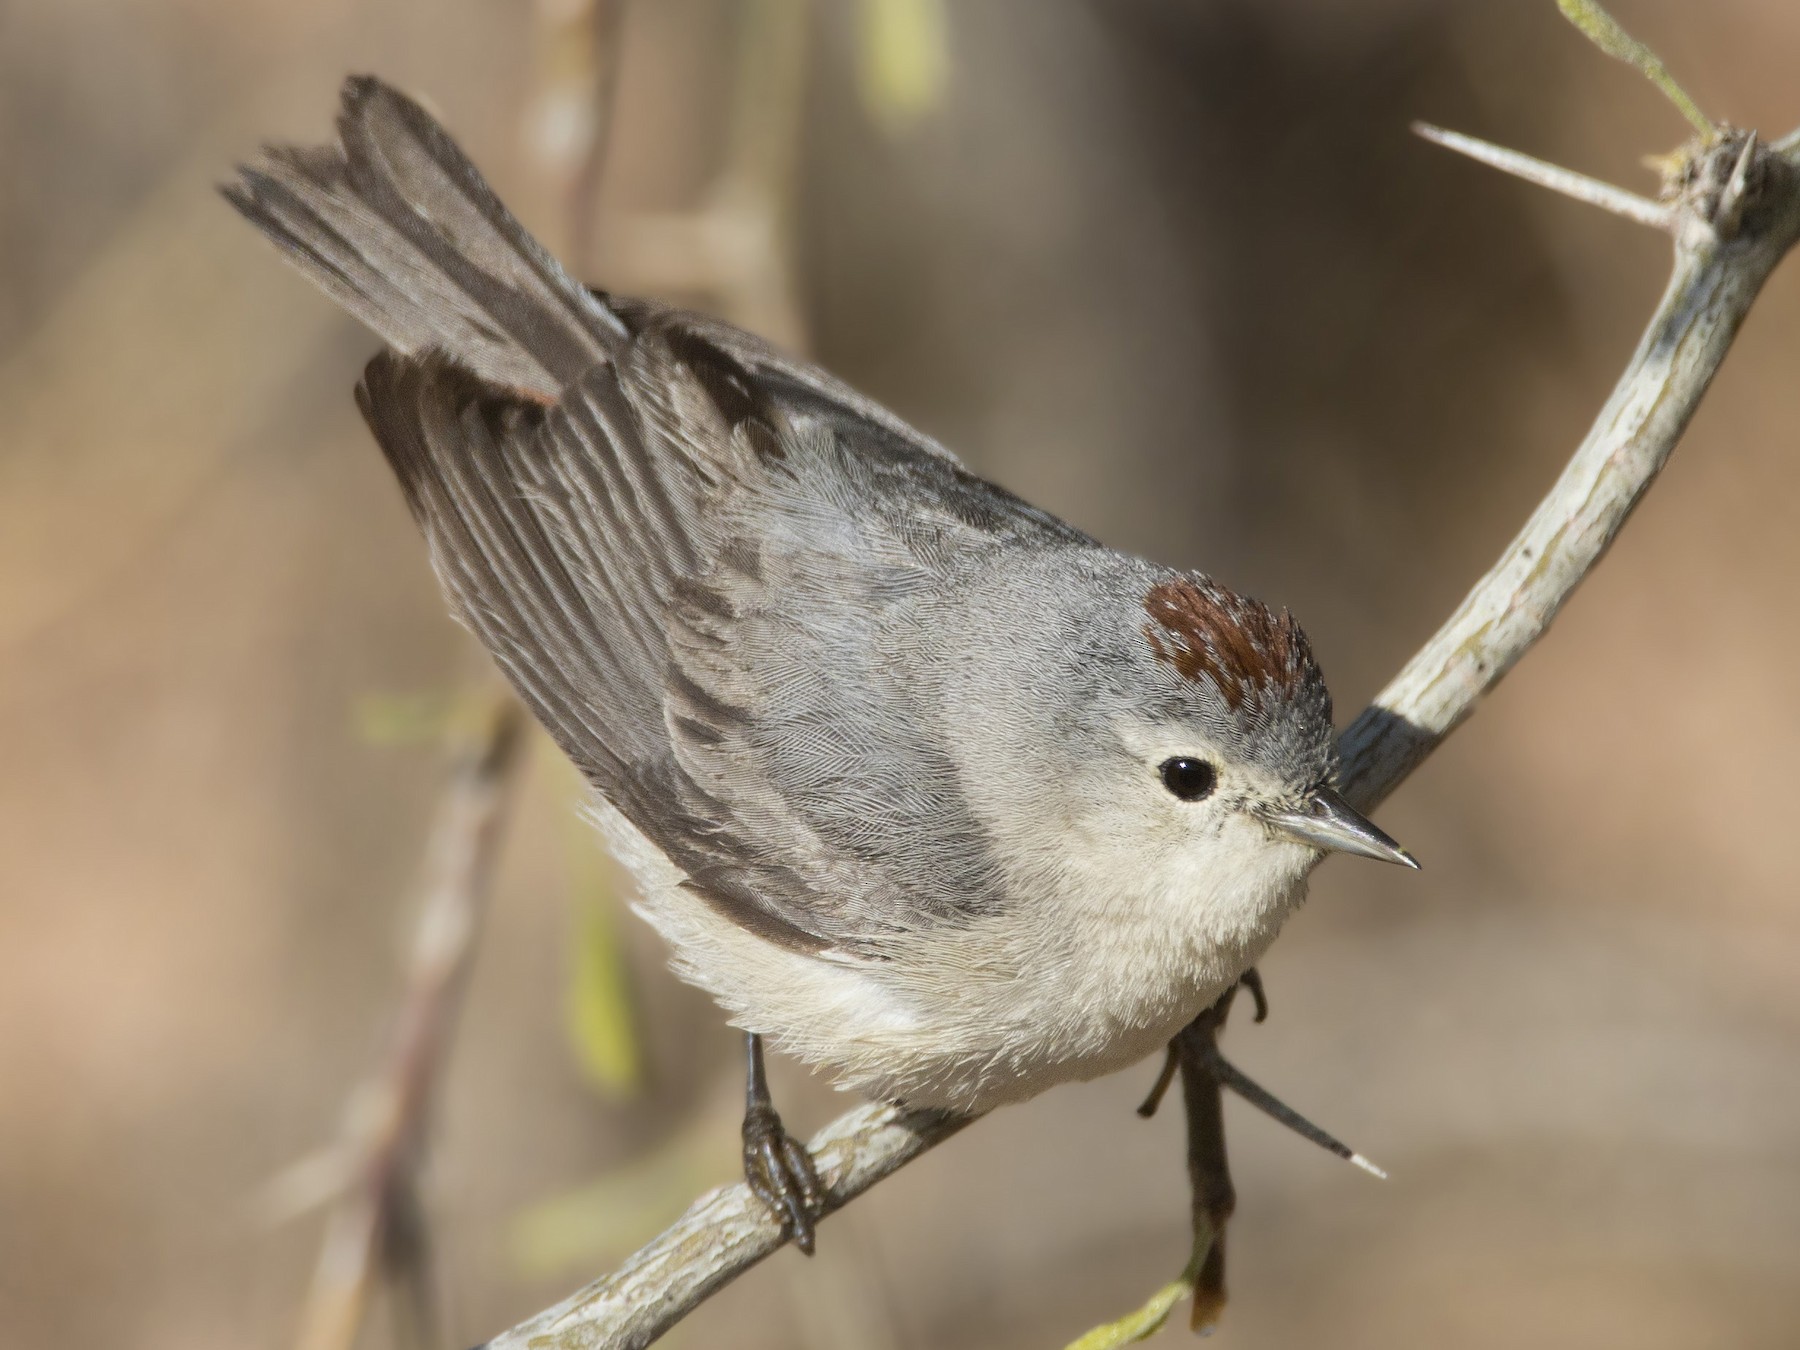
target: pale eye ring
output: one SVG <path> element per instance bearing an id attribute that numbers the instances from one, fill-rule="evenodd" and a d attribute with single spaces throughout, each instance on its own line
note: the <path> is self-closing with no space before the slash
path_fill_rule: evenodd
<path id="1" fill-rule="evenodd" d="M 1202 800 L 1213 792 L 1217 784 L 1217 772 L 1212 764 L 1204 760 L 1187 756 L 1176 756 L 1163 761 L 1159 770 L 1162 781 L 1169 792 L 1181 800 L 1191 802 Z"/>

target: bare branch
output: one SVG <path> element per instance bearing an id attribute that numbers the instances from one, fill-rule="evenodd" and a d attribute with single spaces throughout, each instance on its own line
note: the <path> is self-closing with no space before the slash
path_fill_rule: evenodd
<path id="1" fill-rule="evenodd" d="M 1235 1209 L 1236 1195 L 1229 1168 L 1223 1119 L 1222 1080 L 1215 1070 L 1218 1039 L 1237 992 L 1234 987 L 1178 1035 L 1173 1042 L 1180 1071 L 1186 1131 L 1186 1159 L 1190 1188 L 1192 1248 L 1189 1266 L 1194 1290 L 1189 1323 L 1195 1331 L 1208 1332 L 1217 1325 L 1225 1306 L 1226 1227 Z"/>
<path id="2" fill-rule="evenodd" d="M 1673 208 L 1599 180 L 1478 138 L 1417 121 L 1411 129 L 1422 138 L 1520 178 L 1664 232 L 1671 228 L 1674 218 Z"/>
<path id="3" fill-rule="evenodd" d="M 1589 571 L 1598 562 L 1673 450 L 1767 277 L 1800 235 L 1800 166 L 1739 134 L 1698 151 L 1689 184 L 1676 202 L 1676 266 L 1666 291 L 1622 377 L 1560 478 L 1498 561 L 1447 621 L 1341 737 L 1344 793 L 1363 811 L 1383 800 L 1455 728 L 1543 633 Z M 1725 234 L 1718 206 L 1731 195 L 1709 190 L 1710 184 L 1735 180 L 1747 144 L 1751 154 L 1742 176 L 1753 185 L 1736 234 Z"/>
<path id="4" fill-rule="evenodd" d="M 489 1342 L 489 1350 L 523 1350 L 527 1347 L 634 1349 L 648 1345 L 695 1306 L 737 1276 L 779 1248 L 786 1240 L 777 1222 L 743 1182 L 720 1187 L 699 1198 L 676 1223 L 629 1259 L 621 1268 Z M 911 1112 L 889 1105 L 866 1105 L 850 1111 L 815 1135 L 808 1145 L 829 1196 L 827 1213 L 841 1207 L 883 1178 L 958 1131 L 972 1119 L 933 1112 Z"/>
<path id="5" fill-rule="evenodd" d="M 1527 525 L 1448 621 L 1340 738 L 1345 792 L 1363 810 L 1384 798 L 1443 741 L 1538 638 L 1604 552 L 1669 456 L 1762 285 L 1800 234 L 1799 132 L 1780 142 L 1781 153 L 1728 134 L 1696 149 L 1688 183 L 1670 209 L 1677 251 L 1674 274 L 1634 356 L 1585 440 Z M 488 1350 L 634 1350 L 649 1344 L 708 1296 L 781 1245 L 780 1229 L 744 1184 L 714 1190 L 615 1273 L 491 1341 Z M 867 1105 L 844 1115 L 811 1141 L 835 1208 L 969 1123 Z M 1205 1185 L 1230 1181 L 1222 1168 L 1197 1167 L 1190 1101 L 1190 1163 L 1196 1182 L 1196 1233 L 1229 1209 L 1224 1197 L 1202 1195 Z M 1197 1319 L 1215 1316 L 1222 1293 L 1216 1244 L 1193 1270 Z M 1743 178 L 1738 221 L 1721 220 L 1719 209 L 1733 194 L 1719 189 Z M 1178 1281 L 1152 1301 L 1166 1315 L 1169 1291 L 1187 1287 Z"/>
<path id="6" fill-rule="evenodd" d="M 349 1186 L 331 1212 L 297 1342 L 303 1350 L 351 1350 L 362 1321 L 369 1293 L 384 1271 L 409 1275 L 414 1306 L 427 1311 L 423 1240 L 417 1206 L 416 1175 L 435 1082 L 446 1053 L 470 962 L 524 729 L 523 710 L 509 697 L 495 699 L 480 731 L 463 751 L 440 806 L 426 856 L 428 881 L 407 966 L 406 992 L 388 1052 L 375 1075 L 352 1096 L 342 1139 L 334 1151 Z"/>
<path id="7" fill-rule="evenodd" d="M 1255 999 L 1258 1022 L 1267 1012 L 1260 979 L 1251 972 L 1171 1040 L 1165 1065 L 1138 1114 L 1152 1116 L 1179 1069 L 1187 1137 L 1187 1162 L 1191 1192 L 1191 1255 L 1182 1273 L 1123 1318 L 1095 1327 L 1070 1344 L 1065 1350 L 1112 1350 L 1147 1339 L 1162 1327 L 1177 1301 L 1192 1296 L 1191 1326 L 1204 1334 L 1217 1325 L 1227 1301 L 1225 1281 L 1225 1236 L 1236 1203 L 1223 1130 L 1222 1091 L 1228 1089 L 1302 1137 L 1385 1181 L 1387 1174 L 1267 1091 L 1224 1058 L 1217 1044 L 1239 989 L 1248 989 Z"/>

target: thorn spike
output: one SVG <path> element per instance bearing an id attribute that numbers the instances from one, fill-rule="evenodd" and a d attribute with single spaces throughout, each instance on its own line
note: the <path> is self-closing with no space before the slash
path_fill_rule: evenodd
<path id="1" fill-rule="evenodd" d="M 1676 217 L 1670 207 L 1599 180 L 1478 138 L 1417 121 L 1413 126 L 1414 133 L 1431 142 L 1518 177 L 1644 225 L 1669 233 Z"/>
<path id="2" fill-rule="evenodd" d="M 1218 1082 L 1244 1100 L 1302 1137 L 1380 1179 L 1388 1179 L 1385 1171 L 1288 1106 L 1235 1067 L 1215 1049 L 1209 1059 L 1210 1066 Z"/>

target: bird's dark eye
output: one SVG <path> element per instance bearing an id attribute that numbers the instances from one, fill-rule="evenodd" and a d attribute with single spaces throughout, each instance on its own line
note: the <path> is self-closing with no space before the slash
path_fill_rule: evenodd
<path id="1" fill-rule="evenodd" d="M 1187 757 L 1173 757 L 1163 762 L 1160 768 L 1161 779 L 1168 791 L 1183 801 L 1198 801 L 1209 795 L 1216 786 L 1217 776 L 1214 766 L 1205 761 Z"/>

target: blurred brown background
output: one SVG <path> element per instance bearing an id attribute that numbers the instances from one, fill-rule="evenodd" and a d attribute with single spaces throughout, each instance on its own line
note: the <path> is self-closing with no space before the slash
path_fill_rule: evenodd
<path id="1" fill-rule="evenodd" d="M 442 757 L 369 729 L 387 708 L 468 688 L 483 664 L 444 616 L 422 549 L 348 396 L 372 340 L 280 264 L 210 190 L 261 137 L 321 137 L 343 72 L 372 69 L 427 96 L 528 221 L 612 288 L 676 294 L 782 335 L 958 449 L 972 466 L 1119 545 L 1207 571 L 1298 611 L 1350 716 L 1443 616 L 1524 517 L 1602 401 L 1667 276 L 1664 240 L 1433 150 L 1406 132 L 1422 116 L 1648 190 L 1639 155 L 1672 147 L 1686 127 L 1634 73 L 1597 55 L 1541 0 L 639 0 L 626 10 L 612 146 L 591 220 L 573 206 L 562 92 L 582 89 L 581 0 L 13 0 L 0 9 L 0 1344 L 181 1350 L 292 1344 L 319 1237 L 316 1216 L 271 1226 L 256 1216 L 269 1179 L 325 1142 L 384 1041 Z M 1502 692 L 1385 809 L 1381 820 L 1427 862 L 1421 877 L 1336 861 L 1265 966 L 1275 1017 L 1229 1037 L 1238 1063 L 1391 1169 L 1383 1186 L 1230 1107 L 1240 1200 L 1223 1345 L 1773 1347 L 1800 1344 L 1800 910 L 1792 884 L 1800 486 L 1800 264 L 1789 261 L 1759 305 L 1679 454 L 1612 555 Z M 509 838 L 437 1113 L 427 1193 L 449 1344 L 471 1344 L 570 1290 L 734 1168 L 738 1045 L 703 999 L 673 983 L 641 924 L 621 923 L 643 1075 L 589 1069 L 567 1027 L 583 912 L 566 782 L 540 744 Z M 830 1221 L 814 1263 L 784 1251 L 672 1335 L 680 1347 L 1052 1347 L 1139 1302 L 1186 1254 L 1178 1114 L 1135 1120 L 1153 1066 L 999 1113 Z M 1712 114 L 1778 134 L 1800 122 L 1800 11 L 1787 0 L 1616 0 Z M 782 1065 L 783 1110 L 809 1130 L 844 1102 Z M 666 218 L 714 202 L 710 232 Z M 380 1303 L 364 1343 L 390 1341 Z"/>

